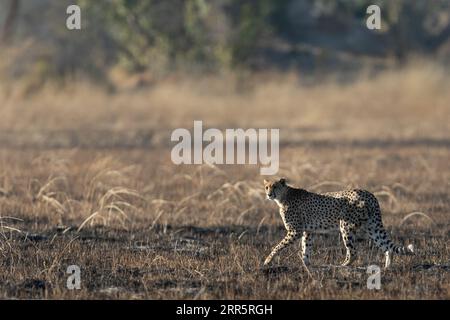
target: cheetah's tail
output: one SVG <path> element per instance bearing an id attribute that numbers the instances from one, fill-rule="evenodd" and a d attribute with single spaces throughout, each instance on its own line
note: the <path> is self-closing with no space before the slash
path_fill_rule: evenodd
<path id="1" fill-rule="evenodd" d="M 414 255 L 415 253 L 414 245 L 410 244 L 405 247 L 406 246 L 400 246 L 394 245 L 392 249 L 393 252 L 400 255 Z"/>
<path id="2" fill-rule="evenodd" d="M 371 212 L 372 216 L 371 217 L 374 224 L 378 226 L 378 232 L 374 230 L 369 230 L 369 235 L 375 242 L 383 251 L 390 251 L 397 254 L 402 255 L 415 255 L 415 247 L 411 244 L 407 245 L 406 247 L 394 244 L 390 238 L 387 234 L 386 230 L 384 229 L 383 224 L 381 220 L 381 212 L 378 200 L 373 196 L 375 201 L 373 201 Z"/>

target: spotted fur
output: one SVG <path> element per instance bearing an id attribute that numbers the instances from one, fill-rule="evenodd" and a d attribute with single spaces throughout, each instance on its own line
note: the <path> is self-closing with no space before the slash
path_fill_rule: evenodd
<path id="1" fill-rule="evenodd" d="M 287 185 L 284 178 L 278 181 L 272 182 L 264 180 L 266 194 L 268 199 L 273 200 L 278 204 L 280 214 L 286 229 L 287 233 L 283 240 L 275 246 L 263 264 L 268 265 L 277 253 L 288 246 L 301 237 L 302 256 L 305 263 L 309 263 L 312 243 L 311 238 L 312 233 L 328 232 L 339 228 L 346 250 L 346 257 L 342 265 L 345 266 L 351 264 L 354 260 L 356 252 L 355 247 L 355 231 L 361 229 L 385 254 L 385 267 L 388 268 L 391 262 L 392 253 L 399 254 L 413 254 L 413 245 L 406 247 L 395 245 L 390 239 L 383 226 L 379 204 L 375 196 L 370 192 L 358 189 L 320 194 L 309 192 L 303 189 L 294 188 Z"/>

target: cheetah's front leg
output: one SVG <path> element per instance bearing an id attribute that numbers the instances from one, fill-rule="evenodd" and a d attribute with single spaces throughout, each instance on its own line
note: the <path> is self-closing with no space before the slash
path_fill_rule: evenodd
<path id="1" fill-rule="evenodd" d="M 293 231 L 289 231 L 285 237 L 279 244 L 274 247 L 272 251 L 269 255 L 265 260 L 264 264 L 265 266 L 269 264 L 277 253 L 283 249 L 290 245 L 299 237 L 299 233 Z"/>

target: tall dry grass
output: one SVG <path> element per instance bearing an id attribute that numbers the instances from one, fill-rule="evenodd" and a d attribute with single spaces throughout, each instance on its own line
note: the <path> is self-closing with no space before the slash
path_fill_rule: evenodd
<path id="1" fill-rule="evenodd" d="M 121 90 L 114 94 L 109 94 L 87 83 L 78 82 L 66 89 L 46 87 L 41 91 L 31 96 L 22 96 L 14 86 L 7 90 L 3 83 L 0 97 L 0 129 L 5 130 L 24 130 L 30 132 L 50 130 L 114 130 L 124 132 L 133 130 L 170 129 L 181 127 L 192 127 L 193 120 L 203 120 L 205 126 L 222 128 L 247 127 L 258 127 L 300 130 L 303 137 L 324 138 L 391 138 L 426 137 L 442 138 L 449 136 L 448 124 L 450 93 L 450 84 L 448 70 L 438 65 L 418 62 L 402 69 L 386 71 L 374 76 L 361 75 L 355 82 L 341 84 L 332 79 L 313 85 L 303 85 L 297 75 L 250 76 L 243 80 L 232 76 L 214 77 L 203 79 L 171 78 L 146 88 Z M 241 87 L 249 87 L 242 93 Z"/>

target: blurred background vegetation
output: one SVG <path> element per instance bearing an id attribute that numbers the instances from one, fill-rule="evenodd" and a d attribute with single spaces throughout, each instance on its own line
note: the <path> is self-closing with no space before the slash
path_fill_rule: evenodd
<path id="1" fill-rule="evenodd" d="M 140 84 L 151 83 L 174 73 L 197 75 L 224 73 L 241 74 L 293 71 L 305 78 L 319 79 L 330 74 L 344 75 L 346 80 L 362 70 L 375 71 L 401 65 L 418 56 L 448 65 L 450 54 L 450 0 L 258 0 L 98 0 L 0 0 L 0 28 L 2 60 L 0 64 L 0 74 L 3 78 L 25 80 L 33 91 L 49 81 L 64 84 L 80 76 L 113 88 L 112 75 L 114 71 L 129 75 L 141 74 Z M 82 31 L 71 31 L 66 28 L 66 7 L 71 4 L 78 4 L 82 9 Z M 366 9 L 371 3 L 381 6 L 382 30 L 368 30 L 366 26 Z"/>

